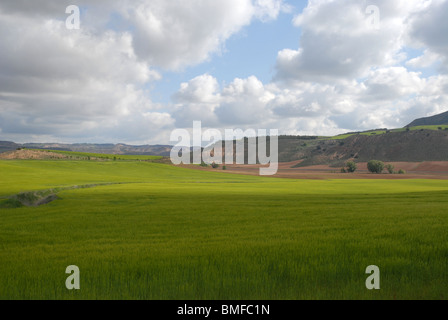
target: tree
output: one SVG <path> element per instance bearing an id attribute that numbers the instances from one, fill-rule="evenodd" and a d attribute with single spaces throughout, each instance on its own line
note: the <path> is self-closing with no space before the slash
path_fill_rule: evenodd
<path id="1" fill-rule="evenodd" d="M 347 172 L 352 173 L 354 173 L 357 169 L 357 165 L 354 161 L 350 161 L 346 163 Z"/>
<path id="2" fill-rule="evenodd" d="M 386 168 L 390 174 L 392 174 L 396 171 L 394 171 L 395 167 L 391 164 L 387 164 L 389 165 L 386 165 Z"/>
<path id="3" fill-rule="evenodd" d="M 212 168 L 216 169 L 219 168 L 219 164 L 216 164 L 214 161 L 212 164 Z"/>
<path id="4" fill-rule="evenodd" d="M 385 167 L 385 165 L 383 162 L 375 160 L 370 160 L 367 165 L 368 169 L 371 173 L 374 173 L 378 174 L 382 173 Z"/>

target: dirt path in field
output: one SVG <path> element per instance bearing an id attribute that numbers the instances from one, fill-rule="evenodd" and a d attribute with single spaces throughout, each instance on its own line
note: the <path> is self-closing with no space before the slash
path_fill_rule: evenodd
<path id="1" fill-rule="evenodd" d="M 391 162 L 397 171 L 401 169 L 406 171 L 406 174 L 390 174 L 386 173 L 380 174 L 372 174 L 367 171 L 367 163 L 358 163 L 358 168 L 357 172 L 353 174 L 347 173 L 340 173 L 340 168 L 333 168 L 326 165 L 319 165 L 306 167 L 294 168 L 300 161 L 286 163 L 280 163 L 277 174 L 273 177 L 281 178 L 296 179 L 310 179 L 317 180 L 340 179 L 432 179 L 437 179 L 448 180 L 448 161 L 428 162 Z M 182 167 L 198 170 L 223 172 L 236 174 L 249 175 L 259 175 L 259 169 L 263 166 L 257 165 L 227 165 L 227 170 L 223 171 L 221 166 L 219 169 L 205 168 L 193 165 L 183 165 Z"/>
<path id="2" fill-rule="evenodd" d="M 122 184 L 130 184 L 128 183 L 97 183 L 99 184 L 78 185 L 66 187 L 62 187 L 51 189 L 37 191 L 25 192 L 20 193 L 7 198 L 1 200 L 9 200 L 0 204 L 0 208 L 15 208 L 23 206 L 30 207 L 37 207 L 48 204 L 58 199 L 58 193 L 63 191 L 81 189 L 94 188 L 100 186 L 104 186 Z"/>

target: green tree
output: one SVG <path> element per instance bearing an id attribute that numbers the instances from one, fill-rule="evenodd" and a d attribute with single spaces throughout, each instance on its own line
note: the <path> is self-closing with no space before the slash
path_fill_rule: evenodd
<path id="1" fill-rule="evenodd" d="M 375 160 L 370 160 L 367 165 L 368 169 L 371 173 L 374 173 L 378 174 L 382 173 L 385 167 L 385 165 L 383 162 Z"/>
<path id="2" fill-rule="evenodd" d="M 354 161 L 350 161 L 346 163 L 347 172 L 352 173 L 354 173 L 357 169 L 357 165 Z"/>
<path id="3" fill-rule="evenodd" d="M 390 174 L 392 174 L 396 171 L 394 171 L 395 167 L 391 164 L 387 164 L 389 165 L 386 165 L 386 168 Z"/>

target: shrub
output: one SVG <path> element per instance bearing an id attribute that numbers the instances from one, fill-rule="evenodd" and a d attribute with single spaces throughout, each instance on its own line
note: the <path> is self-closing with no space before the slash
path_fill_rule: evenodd
<path id="1" fill-rule="evenodd" d="M 350 161 L 346 163 L 347 172 L 352 173 L 354 173 L 357 169 L 357 165 L 354 161 Z"/>
<path id="2" fill-rule="evenodd" d="M 208 163 L 207 165 L 203 160 L 200 165 L 202 167 L 208 167 Z"/>
<path id="3" fill-rule="evenodd" d="M 213 166 L 211 167 L 215 169 L 219 168 L 219 164 L 216 164 L 214 161 L 211 166 Z"/>
<path id="4" fill-rule="evenodd" d="M 387 166 L 386 164 L 386 168 L 390 174 L 393 174 L 394 172 L 395 167 L 393 165 L 389 164 Z"/>
<path id="5" fill-rule="evenodd" d="M 402 169 L 400 169 L 398 173 L 401 174 L 407 174 L 405 173 L 407 172 Z"/>
<path id="6" fill-rule="evenodd" d="M 343 167 L 343 169 L 342 167 L 340 172 L 343 173 L 347 173 L 346 168 Z"/>
<path id="7" fill-rule="evenodd" d="M 221 168 L 224 170 L 227 170 L 227 167 L 225 165 Z"/>
<path id="8" fill-rule="evenodd" d="M 382 173 L 385 167 L 384 163 L 380 161 L 374 160 L 370 160 L 367 165 L 368 169 L 371 173 L 375 173 L 378 174 Z"/>

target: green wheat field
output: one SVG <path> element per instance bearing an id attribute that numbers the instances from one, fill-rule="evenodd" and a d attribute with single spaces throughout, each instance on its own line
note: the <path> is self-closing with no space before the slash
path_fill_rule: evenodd
<path id="1" fill-rule="evenodd" d="M 0 161 L 0 299 L 91 299 L 212 300 L 381 299 L 448 299 L 448 180 L 297 180 L 235 175 L 220 171 L 212 172 L 184 169 L 168 165 L 135 161 Z M 20 207 L 11 199 L 20 192 L 57 190 L 57 200 L 38 207 Z M 367 290 L 365 269 L 375 264 L 381 269 L 381 290 Z M 64 284 L 68 276 L 65 271 L 70 264 L 80 268 L 80 290 L 68 290 Z"/>

